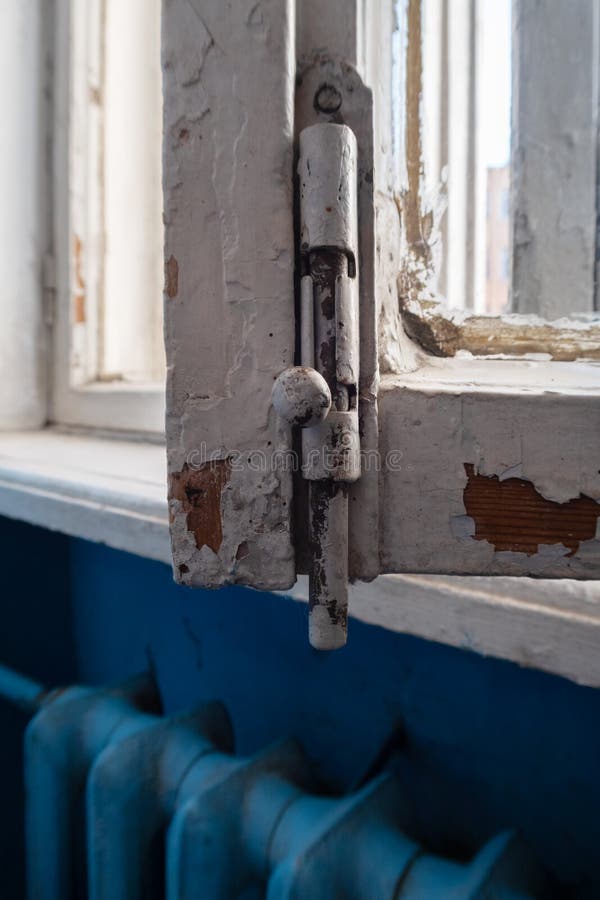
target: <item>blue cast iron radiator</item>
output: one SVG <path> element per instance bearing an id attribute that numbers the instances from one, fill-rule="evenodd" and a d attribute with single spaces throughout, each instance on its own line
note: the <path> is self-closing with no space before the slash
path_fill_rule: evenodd
<path id="1" fill-rule="evenodd" d="M 26 827 L 28 895 L 32 900 L 187 900 L 233 898 L 279 900 L 434 900 L 438 898 L 523 900 L 544 895 L 546 877 L 513 832 L 504 832 L 491 840 L 468 862 L 457 862 L 430 854 L 404 833 L 408 815 L 399 780 L 391 767 L 351 794 L 336 797 L 324 793 L 298 743 L 285 740 L 248 759 L 234 756 L 232 729 L 225 707 L 215 702 L 189 713 L 163 717 L 158 692 L 150 675 L 111 689 L 77 687 L 46 693 L 39 685 L 0 666 L 0 694 L 35 711 L 25 735 Z"/>

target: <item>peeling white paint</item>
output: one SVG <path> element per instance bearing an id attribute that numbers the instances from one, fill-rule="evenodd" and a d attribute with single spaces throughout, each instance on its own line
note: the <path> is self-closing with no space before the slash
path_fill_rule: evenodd
<path id="1" fill-rule="evenodd" d="M 236 460 L 216 502 L 223 535 L 217 553 L 207 546 L 197 547 L 180 502 L 172 497 L 170 511 L 175 576 L 187 584 L 216 586 L 234 581 L 266 588 L 286 587 L 296 579 L 291 538 L 292 472 L 271 468 L 272 454 L 289 448 L 289 431 L 278 426 L 270 401 L 274 378 L 294 361 L 292 132 L 294 75 L 292 3 L 262 0 L 249 11 L 243 5 L 165 0 L 163 18 L 165 260 L 175 259 L 179 272 L 176 296 L 165 295 L 165 330 L 168 364 L 167 399 L 168 472 L 181 473 L 185 464 L 199 466 L 204 459 L 223 458 Z M 262 471 L 255 471 L 247 461 L 255 452 L 263 453 Z"/>
<path id="2" fill-rule="evenodd" d="M 378 323 L 379 366 L 382 374 L 412 371 L 417 367 L 419 359 L 419 349 L 408 337 L 403 327 L 398 300 L 397 280 L 401 265 L 402 243 L 400 218 L 397 205 L 391 197 L 378 193 L 375 198 L 376 256 L 377 265 L 376 272 L 377 297 L 379 310 Z"/>
<path id="3" fill-rule="evenodd" d="M 453 536 L 458 540 L 471 540 L 475 533 L 475 523 L 472 517 L 465 515 L 460 515 L 458 516 L 453 516 L 450 520 L 450 525 Z"/>
<path id="4" fill-rule="evenodd" d="M 587 390 L 585 366 L 573 364 L 583 387 L 545 392 L 539 366 L 552 367 L 557 379 L 556 363 L 539 364 L 529 391 L 502 390 L 489 384 L 470 383 L 465 376 L 468 371 L 462 363 L 463 381 L 456 376 L 460 367 L 449 365 L 445 381 L 443 372 L 450 360 L 439 360 L 426 375 L 423 370 L 408 376 L 383 378 L 379 399 L 381 451 L 384 459 L 394 452 L 401 462 L 396 469 L 385 468 L 381 481 L 381 563 L 383 572 L 412 572 L 521 575 L 587 578 L 600 577 L 600 541 L 596 538 L 582 541 L 573 556 L 564 544 L 539 545 L 536 554 L 496 550 L 488 541 L 474 539 L 474 522 L 467 514 L 463 495 L 467 480 L 464 464 L 472 464 L 476 473 L 506 479 L 517 477 L 529 481 L 542 497 L 562 504 L 583 494 L 600 504 L 600 477 L 598 459 L 598 435 L 600 431 L 600 383 L 593 369 Z M 508 363 L 491 364 L 498 378 L 499 367 Z"/>
<path id="5" fill-rule="evenodd" d="M 400 297 L 403 325 L 409 335 L 425 350 L 437 356 L 446 357 L 456 356 L 464 359 L 476 357 L 513 358 L 536 360 L 552 359 L 559 361 L 587 360 L 600 361 L 600 317 L 595 313 L 575 315 L 547 321 L 536 315 L 509 314 L 497 316 L 474 315 L 467 310 L 448 308 L 443 302 Z M 399 280 L 399 294 L 403 290 Z M 575 296 L 572 303 L 578 303 Z"/>

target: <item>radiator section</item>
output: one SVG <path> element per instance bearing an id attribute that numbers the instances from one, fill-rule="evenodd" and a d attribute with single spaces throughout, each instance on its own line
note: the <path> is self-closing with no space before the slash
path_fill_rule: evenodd
<path id="1" fill-rule="evenodd" d="M 11 691 L 35 698 L 40 707 L 28 726 L 25 739 L 28 896 L 33 900 L 213 900 L 264 897 L 273 900 L 411 900 L 498 898 L 516 900 L 546 896 L 546 877 L 517 836 L 509 831 L 495 836 L 471 860 L 455 861 L 431 854 L 408 835 L 409 812 L 400 780 L 392 766 L 349 795 L 333 796 L 324 791 L 301 747 L 293 740 L 284 740 L 247 759 L 233 755 L 233 729 L 224 706 L 215 702 L 185 714 L 161 716 L 159 696 L 150 677 L 143 676 L 117 688 L 100 689 L 76 687 L 48 694 L 6 678 Z"/>

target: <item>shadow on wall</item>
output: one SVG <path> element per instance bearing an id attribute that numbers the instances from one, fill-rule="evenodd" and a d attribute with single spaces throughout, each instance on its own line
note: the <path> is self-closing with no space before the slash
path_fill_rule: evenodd
<path id="1" fill-rule="evenodd" d="M 402 722 L 407 736 L 400 763 L 407 791 L 419 812 L 417 837 L 439 853 L 469 854 L 504 826 L 517 826 L 546 865 L 580 897 L 600 895 L 597 849 L 600 842 L 600 693 L 551 676 L 352 621 L 348 647 L 327 655 L 311 650 L 306 641 L 306 606 L 289 599 L 239 588 L 196 592 L 174 585 L 167 566 L 2 519 L 0 533 L 5 584 L 0 659 L 48 683 L 115 681 L 147 667 L 149 659 L 155 668 L 168 713 L 210 699 L 224 700 L 234 721 L 237 751 L 247 755 L 288 734 L 299 738 L 331 786 L 342 789 L 352 786 L 368 769 L 391 732 Z M 13 711 L 2 708 L 2 791 L 16 812 L 4 816 L 0 865 L 13 869 L 20 838 L 20 795 L 14 776 L 21 725 Z"/>

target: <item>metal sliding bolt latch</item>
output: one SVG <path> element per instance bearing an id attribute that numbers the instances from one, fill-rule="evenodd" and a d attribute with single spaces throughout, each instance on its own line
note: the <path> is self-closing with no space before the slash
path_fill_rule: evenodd
<path id="1" fill-rule="evenodd" d="M 311 566 L 309 578 L 309 641 L 316 649 L 335 649 L 346 643 L 348 598 L 348 485 L 360 478 L 360 444 L 358 420 L 359 342 L 357 198 L 357 147 L 354 133 L 345 125 L 319 124 L 304 129 L 300 135 L 299 177 L 301 233 L 301 272 L 300 290 L 301 366 L 284 371 L 275 382 L 272 401 L 277 412 L 291 424 L 302 427 L 302 474 L 309 482 L 309 531 Z"/>

